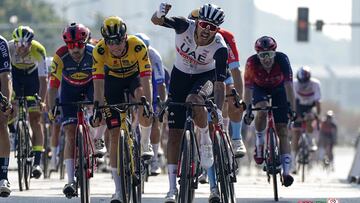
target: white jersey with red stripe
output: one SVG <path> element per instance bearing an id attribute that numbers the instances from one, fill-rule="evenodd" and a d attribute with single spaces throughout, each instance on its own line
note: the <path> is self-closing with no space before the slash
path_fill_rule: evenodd
<path id="1" fill-rule="evenodd" d="M 297 99 L 298 99 L 300 104 L 303 105 L 310 105 L 314 103 L 315 102 L 320 101 L 321 97 L 320 84 L 319 80 L 312 78 L 311 78 L 309 82 L 304 83 L 300 83 L 297 79 L 294 83 L 294 87 L 296 100 Z"/>

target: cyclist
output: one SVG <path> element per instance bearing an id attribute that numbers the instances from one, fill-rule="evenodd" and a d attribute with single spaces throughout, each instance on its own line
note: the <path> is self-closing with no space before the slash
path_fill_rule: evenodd
<path id="1" fill-rule="evenodd" d="M 55 100 L 59 90 L 60 92 L 60 102 L 65 103 L 86 100 L 93 101 L 92 63 L 93 64 L 92 56 L 93 46 L 88 44 L 89 36 L 89 29 L 82 24 L 72 23 L 63 30 L 63 39 L 66 45 L 61 46 L 56 52 L 53 59 L 50 79 L 49 100 L 49 108 L 53 111 L 55 104 Z M 71 198 L 76 192 L 74 177 L 74 146 L 76 146 L 75 138 L 77 119 L 77 106 L 62 106 L 62 124 L 64 128 L 66 139 L 65 138 L 64 158 L 68 179 L 68 183 L 63 187 L 63 192 L 66 196 Z M 49 111 L 49 119 L 54 119 L 55 112 Z"/>
<path id="2" fill-rule="evenodd" d="M 222 107 L 224 102 L 225 94 L 225 86 L 224 81 L 226 77 L 227 63 L 228 53 L 226 44 L 222 36 L 218 33 L 219 27 L 223 22 L 225 15 L 223 10 L 218 6 L 211 4 L 205 4 L 200 8 L 198 21 L 191 20 L 183 17 L 165 17 L 172 5 L 165 3 L 161 3 L 158 10 L 154 14 L 151 20 L 156 25 L 173 28 L 176 33 L 175 39 L 176 47 L 176 57 L 174 66 L 171 73 L 169 96 L 175 102 L 187 102 L 203 103 L 204 99 L 198 94 L 202 86 L 209 80 L 214 82 L 214 95 L 217 106 Z M 168 174 L 169 175 L 170 189 L 165 198 L 165 202 L 175 202 L 177 193 L 176 180 L 178 156 L 182 133 L 185 120 L 185 109 L 180 107 L 169 107 L 168 121 L 169 123 L 169 134 L 167 146 Z M 212 142 L 209 133 L 207 118 L 207 111 L 203 108 L 194 108 L 194 121 L 200 132 L 200 154 L 202 167 L 206 169 L 210 168 L 213 164 Z M 215 183 L 211 185 L 210 201 L 219 201 L 219 193 Z M 218 109 L 220 120 L 222 120 L 222 111 Z"/>
<path id="3" fill-rule="evenodd" d="M 7 129 L 8 116 L 11 112 L 10 106 L 5 107 L 1 106 L 2 111 L 4 108 L 6 112 L 0 111 L 0 197 L 7 197 L 11 194 L 10 184 L 8 180 L 8 170 L 10 151 L 10 146 L 9 133 Z M 8 43 L 5 38 L 0 35 L 0 87 L 1 92 L 6 98 L 10 98 L 11 92 L 12 91 L 11 84 L 11 69 L 10 54 L 9 50 Z"/>
<path id="4" fill-rule="evenodd" d="M 127 27 L 124 21 L 119 16 L 112 16 L 106 18 L 103 22 L 101 29 L 101 33 L 103 37 L 93 50 L 93 60 L 94 100 L 99 102 L 100 106 L 104 104 L 104 95 L 107 104 L 113 104 L 125 102 L 124 93 L 125 89 L 129 90 L 130 96 L 135 97 L 135 101 L 139 101 L 142 96 L 146 97 L 147 101 L 152 102 L 151 75 L 151 67 L 146 46 L 140 39 L 132 35 L 127 35 Z M 115 185 L 115 193 L 112 198 L 111 202 L 121 202 L 121 192 L 120 177 L 117 172 L 117 153 L 121 122 L 119 113 L 112 109 L 105 109 L 104 112 L 107 126 L 111 133 L 110 152 L 110 163 Z M 150 159 L 153 155 L 152 148 L 150 142 L 151 126 L 151 118 L 146 118 L 143 114 L 144 108 L 140 107 L 138 112 L 138 116 L 140 125 L 141 139 L 141 153 L 144 159 Z M 94 126 L 99 126 L 102 117 L 101 113 L 94 115 L 95 121 Z"/>
<path id="5" fill-rule="evenodd" d="M 231 89 L 235 88 L 242 98 L 243 84 L 240 67 L 239 56 L 233 33 L 221 27 L 218 32 L 222 35 L 225 41 L 228 48 L 228 69 L 231 71 L 227 71 L 227 79 L 225 80 L 226 88 L 226 94 L 231 94 Z M 232 145 L 235 153 L 235 157 L 239 158 L 244 156 L 246 153 L 246 148 L 243 142 L 241 134 L 241 127 L 242 109 L 235 106 L 235 102 L 227 102 L 226 99 L 223 108 L 223 114 L 224 128 L 226 132 L 228 132 L 229 126 L 229 120 L 231 124 L 232 136 Z M 188 18 L 190 19 L 197 20 L 199 16 L 199 9 L 195 9 L 189 14 Z"/>
<path id="6" fill-rule="evenodd" d="M 297 79 L 294 83 L 295 96 L 296 104 L 296 110 L 298 117 L 294 123 L 292 141 L 292 157 L 294 161 L 298 150 L 298 144 L 301 133 L 302 122 L 305 118 L 306 122 L 306 132 L 309 137 L 310 149 L 313 152 L 317 150 L 312 124 L 315 119 L 320 115 L 321 111 L 321 105 L 320 98 L 321 100 L 320 82 L 316 79 L 311 76 L 311 71 L 310 67 L 306 66 L 301 66 L 296 75 Z M 294 167 L 293 165 L 294 172 L 296 172 Z M 315 106 L 316 111 L 313 110 Z"/>
<path id="7" fill-rule="evenodd" d="M 9 47 L 11 55 L 13 87 L 16 96 L 27 96 L 27 104 L 29 112 L 29 119 L 31 128 L 33 133 L 32 140 L 32 150 L 34 154 L 34 161 L 32 169 L 32 176 L 38 179 L 42 173 L 42 169 L 40 166 L 41 156 L 43 149 L 44 140 L 43 127 L 43 123 L 41 120 L 41 112 L 45 106 L 45 97 L 47 89 L 47 76 L 48 76 L 46 64 L 46 49 L 38 41 L 34 40 L 34 32 L 29 26 L 20 26 L 14 30 L 12 36 L 13 40 L 9 41 Z M 34 96 L 36 94 L 41 97 L 40 104 Z"/>
<path id="8" fill-rule="evenodd" d="M 146 34 L 142 33 L 138 33 L 134 35 L 142 40 L 148 49 L 148 54 L 152 69 L 152 76 L 153 98 L 153 107 L 154 113 L 156 110 L 156 99 L 158 95 L 161 101 L 165 101 L 167 98 L 167 94 L 165 80 L 165 69 L 163 65 L 161 55 L 154 47 L 150 45 L 150 38 Z M 160 139 L 160 124 L 158 118 L 154 117 L 153 119 L 151 135 L 151 142 L 154 153 L 154 156 L 151 161 L 151 175 L 157 175 L 161 173 L 161 169 L 159 164 L 158 155 Z"/>
<path id="9" fill-rule="evenodd" d="M 330 164 L 332 167 L 333 161 L 333 148 L 337 141 L 337 125 L 335 122 L 334 118 L 334 114 L 332 110 L 328 110 L 326 114 L 325 119 L 321 122 L 320 127 L 319 146 L 321 150 L 321 151 L 325 151 L 326 158 L 325 160 L 324 154 L 320 154 L 320 158 L 326 162 L 326 164 Z"/>
<path id="10" fill-rule="evenodd" d="M 245 123 L 249 125 L 254 117 L 251 111 L 251 101 L 257 107 L 263 107 L 269 105 L 267 99 L 267 95 L 270 94 L 272 98 L 272 105 L 281 107 L 288 106 L 288 108 L 284 108 L 274 109 L 273 112 L 276 129 L 280 140 L 280 148 L 281 160 L 283 171 L 283 184 L 287 187 L 293 183 L 293 178 L 289 173 L 292 159 L 290 153 L 290 144 L 288 138 L 287 126 L 288 120 L 288 115 L 292 120 L 296 115 L 293 109 L 295 109 L 295 103 L 293 85 L 292 71 L 289 60 L 286 54 L 276 51 L 277 44 L 274 38 L 267 36 L 263 36 L 256 40 L 255 45 L 256 54 L 250 56 L 247 60 L 245 71 L 245 82 L 244 101 L 248 107 L 244 119 Z M 257 164 L 262 164 L 264 160 L 264 136 L 265 134 L 267 111 L 260 111 L 256 114 L 255 121 L 256 143 L 254 158 Z"/>

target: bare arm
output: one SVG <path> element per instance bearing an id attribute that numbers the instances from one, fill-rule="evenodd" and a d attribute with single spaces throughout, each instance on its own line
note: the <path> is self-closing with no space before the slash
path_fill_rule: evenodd
<path id="1" fill-rule="evenodd" d="M 39 78 L 40 86 L 39 95 L 41 98 L 42 102 L 46 102 L 45 101 L 46 98 L 45 98 L 47 90 L 47 81 L 48 81 L 46 76 L 40 76 Z"/>
<path id="2" fill-rule="evenodd" d="M 295 98 L 293 84 L 292 82 L 285 82 L 285 89 L 288 103 L 289 101 L 291 108 L 291 110 L 295 111 L 294 110 L 296 109 L 295 102 Z"/>
<path id="3" fill-rule="evenodd" d="M 102 79 L 95 79 L 97 80 L 93 80 L 94 88 L 94 101 L 98 101 L 99 103 L 99 105 L 104 105 L 104 80 Z"/>
<path id="4" fill-rule="evenodd" d="M 152 104 L 152 89 L 151 76 L 145 76 L 140 78 L 140 82 L 143 88 L 145 97 L 146 97 L 147 101 L 151 104 Z"/>
<path id="5" fill-rule="evenodd" d="M 251 102 L 253 94 L 253 90 L 251 88 L 247 87 L 245 87 L 244 94 L 244 101 L 247 106 L 251 105 Z"/>
<path id="6" fill-rule="evenodd" d="M 0 73 L 0 82 L 1 90 L 2 94 L 10 100 L 11 99 L 9 99 L 12 93 L 12 84 L 11 79 L 10 72 L 4 72 Z"/>
<path id="7" fill-rule="evenodd" d="M 224 102 L 225 96 L 225 83 L 220 81 L 215 81 L 214 86 L 214 97 L 215 103 L 217 106 L 218 107 L 222 107 Z"/>
<path id="8" fill-rule="evenodd" d="M 240 96 L 241 99 L 243 95 L 243 83 L 241 75 L 241 71 L 239 69 L 235 68 L 236 69 L 232 69 L 231 72 L 232 76 L 234 80 L 234 85 L 236 90 Z"/>
<path id="9" fill-rule="evenodd" d="M 162 83 L 157 85 L 158 94 L 159 94 L 161 102 L 162 101 L 168 100 L 167 99 L 166 86 L 164 82 Z"/>
<path id="10" fill-rule="evenodd" d="M 52 110 L 54 108 L 55 104 L 55 100 L 57 96 L 58 89 L 53 87 L 50 87 L 49 91 L 48 92 L 48 102 L 47 100 L 48 104 L 49 110 Z"/>

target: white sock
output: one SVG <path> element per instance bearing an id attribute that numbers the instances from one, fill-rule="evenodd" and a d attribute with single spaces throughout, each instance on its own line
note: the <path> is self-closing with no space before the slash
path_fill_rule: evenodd
<path id="1" fill-rule="evenodd" d="M 207 125 L 205 128 L 200 128 L 200 127 L 198 128 L 200 132 L 200 145 L 207 144 L 211 144 L 212 142 L 210 138 L 209 131 L 209 129 Z"/>
<path id="2" fill-rule="evenodd" d="M 171 191 L 175 191 L 177 189 L 176 184 L 177 168 L 177 164 L 168 164 L 168 170 L 169 186 L 169 190 Z"/>
<path id="3" fill-rule="evenodd" d="M 224 129 L 224 131 L 227 133 L 229 133 L 229 126 L 230 118 L 228 117 L 224 118 L 223 117 L 223 121 L 224 125 L 223 123 Z"/>
<path id="4" fill-rule="evenodd" d="M 291 155 L 289 154 L 283 154 L 281 155 L 281 159 L 283 170 L 283 174 L 285 175 L 289 175 L 289 173 L 291 166 L 292 158 L 291 160 Z"/>
<path id="5" fill-rule="evenodd" d="M 74 182 L 74 159 L 65 159 L 64 161 L 66 166 L 66 170 L 68 178 L 68 183 L 70 183 Z"/>
<path id="6" fill-rule="evenodd" d="M 121 178 L 118 174 L 117 168 L 111 168 L 112 175 L 115 185 L 115 193 L 121 193 Z"/>
<path id="7" fill-rule="evenodd" d="M 260 145 L 262 145 L 263 146 L 265 142 L 264 140 L 265 132 L 265 128 L 264 130 L 259 132 L 260 131 L 255 130 L 256 138 L 256 148 L 257 152 L 260 152 L 261 148 L 260 150 Z M 259 153 L 256 153 L 260 156 L 263 156 Z"/>
<path id="8" fill-rule="evenodd" d="M 151 133 L 152 125 L 146 127 L 141 125 L 138 126 L 140 126 L 141 140 L 141 144 L 146 144 L 150 143 L 150 137 Z"/>
<path id="9" fill-rule="evenodd" d="M 158 154 L 159 144 L 152 144 L 152 148 L 153 148 L 154 155 L 153 159 L 156 160 L 158 159 Z"/>

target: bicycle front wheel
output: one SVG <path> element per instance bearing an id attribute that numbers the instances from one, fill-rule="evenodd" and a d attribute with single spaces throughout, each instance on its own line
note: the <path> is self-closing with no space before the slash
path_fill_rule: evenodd
<path id="1" fill-rule="evenodd" d="M 29 190 L 30 186 L 31 170 L 33 162 L 33 156 L 31 150 L 32 150 L 31 145 L 30 139 L 30 134 L 28 128 L 28 126 L 24 122 L 22 123 L 23 127 L 24 135 L 24 139 L 23 146 L 24 144 L 23 159 L 24 164 L 23 162 L 24 170 L 23 168 L 24 181 L 26 190 Z"/>
<path id="2" fill-rule="evenodd" d="M 24 170 L 26 162 L 26 161 L 24 158 L 24 145 L 25 131 L 23 127 L 23 123 L 22 121 L 18 121 L 17 126 L 16 137 L 17 141 L 16 152 L 17 163 L 18 169 L 18 178 L 19 190 L 22 191 L 23 191 L 24 187 Z"/>
<path id="3" fill-rule="evenodd" d="M 87 156 L 85 152 L 86 152 L 87 148 L 86 144 L 84 141 L 84 136 L 85 136 L 83 127 L 80 125 L 78 128 L 77 136 L 78 150 L 78 155 L 79 163 L 78 172 L 80 188 L 81 203 L 90 203 L 90 189 L 88 173 L 88 165 L 86 159 Z"/>
<path id="4" fill-rule="evenodd" d="M 220 186 L 220 194 L 222 202 L 229 202 L 229 181 L 228 176 L 225 169 L 226 165 L 225 161 L 223 145 L 222 144 L 222 139 L 220 134 L 217 130 L 215 133 L 214 146 L 214 159 L 217 177 L 217 181 L 219 182 Z"/>
<path id="5" fill-rule="evenodd" d="M 271 164 L 270 170 L 272 177 L 273 181 L 274 199 L 276 201 L 278 201 L 278 194 L 277 179 L 277 175 L 278 155 L 276 152 L 275 148 L 277 147 L 275 143 L 276 143 L 276 135 L 274 129 L 270 128 L 269 130 L 270 142 L 270 159 L 271 157 L 270 166 Z"/>
<path id="6" fill-rule="evenodd" d="M 180 157 L 179 161 L 180 161 L 180 172 L 180 189 L 177 203 L 189 203 L 190 189 L 191 191 L 190 184 L 190 136 L 190 132 L 191 131 L 187 130 L 183 136 L 181 148 Z"/>
<path id="7" fill-rule="evenodd" d="M 132 190 L 131 185 L 132 185 L 131 180 L 131 175 L 130 166 L 131 164 L 129 160 L 129 148 L 128 148 L 126 135 L 124 130 L 121 130 L 118 142 L 118 153 L 117 151 L 118 157 L 118 162 L 117 160 L 118 166 L 118 175 L 120 176 L 121 190 L 122 195 L 123 203 L 128 203 L 129 201 L 130 203 Z"/>

